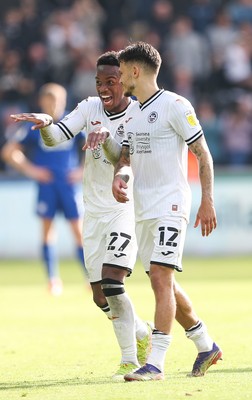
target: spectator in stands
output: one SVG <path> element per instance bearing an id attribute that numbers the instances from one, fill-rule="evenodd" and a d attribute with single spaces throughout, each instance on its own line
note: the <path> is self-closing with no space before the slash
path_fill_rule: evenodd
<path id="1" fill-rule="evenodd" d="M 229 165 L 239 167 L 247 165 L 251 157 L 252 151 L 252 98 L 251 94 L 242 94 L 230 104 L 230 108 L 222 112 L 220 116 L 220 127 L 224 145 L 223 150 L 226 155 L 227 161 Z"/>
<path id="2" fill-rule="evenodd" d="M 223 66 L 225 78 L 231 87 L 239 87 L 251 90 L 252 86 L 252 44 L 251 40 L 252 30 L 252 26 L 246 26 L 245 30 L 240 30 L 237 39 L 226 47 L 226 51 L 224 53 L 224 61 Z M 246 29 L 249 27 L 250 32 Z"/>
<path id="3" fill-rule="evenodd" d="M 200 84 L 207 79 L 211 70 L 211 67 L 209 55 L 209 47 L 205 37 L 194 31 L 192 27 L 192 21 L 186 16 L 181 16 L 176 19 L 172 26 L 171 33 L 166 39 L 165 48 L 166 48 L 165 57 L 174 72 L 177 68 L 186 68 L 191 75 L 194 82 Z"/>
<path id="4" fill-rule="evenodd" d="M 225 164 L 225 159 L 223 156 L 223 150 L 222 152 L 223 146 L 219 118 L 214 108 L 213 104 L 210 100 L 206 98 L 201 100 L 197 107 L 197 113 L 198 117 L 201 122 L 201 125 L 208 144 L 208 146 L 212 155 L 215 166 L 216 165 Z"/>

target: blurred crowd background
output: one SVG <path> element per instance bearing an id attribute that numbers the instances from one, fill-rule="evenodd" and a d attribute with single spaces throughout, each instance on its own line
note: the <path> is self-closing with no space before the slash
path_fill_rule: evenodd
<path id="1" fill-rule="evenodd" d="M 153 44 L 159 51 L 163 60 L 159 78 L 159 86 L 178 93 L 188 98 L 193 104 L 202 125 L 217 168 L 248 168 L 252 166 L 252 0 L 221 1 L 217 0 L 7 0 L 0 3 L 0 147 L 14 132 L 17 126 L 10 121 L 9 114 L 21 112 L 38 111 L 36 98 L 39 87 L 44 83 L 53 81 L 61 84 L 68 90 L 68 110 L 74 108 L 77 102 L 90 95 L 95 95 L 95 69 L 97 57 L 103 52 L 109 50 L 120 50 L 131 41 L 142 40 Z M 0 160 L 0 177 L 8 176 L 8 168 Z"/>

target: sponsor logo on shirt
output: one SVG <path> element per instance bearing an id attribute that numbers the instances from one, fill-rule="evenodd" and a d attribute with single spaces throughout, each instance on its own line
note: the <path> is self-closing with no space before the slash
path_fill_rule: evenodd
<path id="1" fill-rule="evenodd" d="M 96 125 L 101 124 L 101 122 L 96 120 L 97 121 L 91 121 L 91 123 L 93 126 Z"/>
<path id="2" fill-rule="evenodd" d="M 150 133 L 148 132 L 136 132 L 135 134 L 131 132 L 128 132 L 127 135 L 128 135 L 128 139 L 130 151 L 130 154 L 132 154 L 136 151 L 137 154 L 150 153 L 152 152 L 150 142 Z"/>

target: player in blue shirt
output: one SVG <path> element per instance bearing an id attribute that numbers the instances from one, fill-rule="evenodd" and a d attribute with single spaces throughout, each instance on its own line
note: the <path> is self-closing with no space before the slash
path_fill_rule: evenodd
<path id="1" fill-rule="evenodd" d="M 54 218 L 57 212 L 63 212 L 65 217 L 69 222 L 75 239 L 76 245 L 77 257 L 85 269 L 82 241 L 82 191 L 80 183 L 82 179 L 84 160 L 81 160 L 80 152 L 85 140 L 85 136 L 81 133 L 72 140 L 63 143 L 58 146 L 53 148 L 45 146 L 38 131 L 31 130 L 31 124 L 25 124 L 20 127 L 14 136 L 5 145 L 2 150 L 2 155 L 5 162 L 26 176 L 35 180 L 38 184 L 38 195 L 36 211 L 42 222 L 42 257 L 45 264 L 48 277 L 48 283 L 50 292 L 54 295 L 60 295 L 62 292 L 62 282 L 60 278 L 55 242 L 55 232 L 53 224 Z M 66 91 L 62 86 L 55 83 L 49 83 L 42 86 L 39 92 L 38 100 L 38 104 L 42 112 L 52 115 L 55 121 L 59 121 L 66 113 L 65 111 L 67 95 Z"/>

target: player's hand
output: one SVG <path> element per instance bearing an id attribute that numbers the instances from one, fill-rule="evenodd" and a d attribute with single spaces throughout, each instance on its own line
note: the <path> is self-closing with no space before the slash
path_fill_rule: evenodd
<path id="1" fill-rule="evenodd" d="M 127 196 L 127 191 L 128 186 L 124 179 L 119 175 L 116 175 L 114 178 L 112 185 L 112 191 L 115 198 L 118 202 L 123 203 L 125 203 L 130 200 L 129 199 Z"/>
<path id="2" fill-rule="evenodd" d="M 109 135 L 109 131 L 105 128 L 103 127 L 101 127 L 89 133 L 85 144 L 82 149 L 83 150 L 89 149 L 92 150 L 96 150 L 99 145 L 104 143 Z"/>
<path id="3" fill-rule="evenodd" d="M 200 223 L 201 227 L 202 236 L 207 236 L 212 233 L 212 232 L 217 226 L 217 221 L 215 209 L 212 203 L 208 200 L 202 200 L 201 204 L 198 211 L 195 222 L 194 227 L 195 228 L 199 226 Z"/>
<path id="4" fill-rule="evenodd" d="M 53 121 L 52 117 L 50 115 L 41 113 L 22 113 L 18 114 L 13 114 L 9 116 L 15 121 L 13 122 L 31 122 L 35 124 L 30 128 L 33 130 L 41 129 L 51 124 Z"/>

